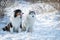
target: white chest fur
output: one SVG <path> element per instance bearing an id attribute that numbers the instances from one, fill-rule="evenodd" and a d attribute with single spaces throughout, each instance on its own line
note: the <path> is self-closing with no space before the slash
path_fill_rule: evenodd
<path id="1" fill-rule="evenodd" d="M 31 31 L 32 32 L 33 25 L 35 21 L 35 17 L 32 17 L 28 15 L 24 23 L 24 27 L 26 27 L 26 31 Z"/>
<path id="2" fill-rule="evenodd" d="M 33 17 L 27 16 L 27 19 L 25 20 L 25 24 L 29 26 L 33 26 L 33 25 L 35 21 L 35 17 Z"/>
<path id="3" fill-rule="evenodd" d="M 22 20 L 19 16 L 15 18 L 14 17 L 10 18 L 12 19 L 10 20 L 14 28 L 15 27 L 19 27 L 21 22 L 22 22 Z"/>
<path id="4" fill-rule="evenodd" d="M 20 25 L 22 21 L 22 20 L 18 15 L 16 18 L 12 17 L 11 16 L 10 20 L 12 24 L 13 28 L 15 28 L 15 30 L 19 30 L 20 29 Z"/>

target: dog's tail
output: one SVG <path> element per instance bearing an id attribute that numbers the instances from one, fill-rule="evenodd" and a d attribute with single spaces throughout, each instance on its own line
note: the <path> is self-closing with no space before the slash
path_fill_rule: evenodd
<path id="1" fill-rule="evenodd" d="M 11 23 L 8 24 L 8 25 L 1 29 L 4 31 L 10 31 L 10 28 L 13 27 Z"/>

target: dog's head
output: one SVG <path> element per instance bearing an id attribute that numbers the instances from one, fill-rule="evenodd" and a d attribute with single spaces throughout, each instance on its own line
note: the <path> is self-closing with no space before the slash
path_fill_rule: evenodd
<path id="1" fill-rule="evenodd" d="M 19 9 L 18 9 L 14 11 L 14 17 L 20 16 L 20 18 L 22 18 L 22 14 L 23 14 L 21 10 Z"/>
<path id="2" fill-rule="evenodd" d="M 34 11 L 30 11 L 29 14 L 29 16 L 34 17 L 35 17 L 35 12 Z"/>

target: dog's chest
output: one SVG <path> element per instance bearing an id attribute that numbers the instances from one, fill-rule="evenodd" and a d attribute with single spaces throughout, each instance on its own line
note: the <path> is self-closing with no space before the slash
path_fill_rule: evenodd
<path id="1" fill-rule="evenodd" d="M 18 17 L 17 18 L 13 18 L 11 21 L 11 22 L 14 28 L 15 27 L 20 27 L 20 24 L 22 20 Z"/>
<path id="2" fill-rule="evenodd" d="M 27 17 L 26 22 L 25 20 L 25 24 L 30 26 L 34 24 L 35 20 L 35 16 L 34 18 L 32 17 Z"/>

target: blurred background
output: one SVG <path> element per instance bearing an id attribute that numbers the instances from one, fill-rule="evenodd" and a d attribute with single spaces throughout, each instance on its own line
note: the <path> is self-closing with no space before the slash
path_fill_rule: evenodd
<path id="1" fill-rule="evenodd" d="M 24 1 L 32 3 L 41 2 L 42 4 L 42 2 L 52 5 L 56 10 L 60 11 L 60 0 L 0 0 L 0 17 L 1 19 L 4 15 L 5 10 L 3 10 L 7 7 L 11 6 L 12 5 L 17 1 Z"/>

